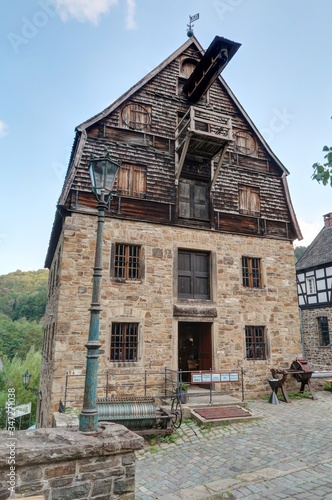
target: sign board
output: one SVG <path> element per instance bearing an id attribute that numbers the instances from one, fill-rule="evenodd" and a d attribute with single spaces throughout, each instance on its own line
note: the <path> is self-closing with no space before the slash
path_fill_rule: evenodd
<path id="1" fill-rule="evenodd" d="M 14 418 L 20 417 L 24 415 L 32 413 L 31 412 L 31 402 L 29 403 L 20 405 L 15 407 L 14 412 Z"/>
<path id="2" fill-rule="evenodd" d="M 196 14 L 192 16 L 190 16 L 190 21 L 191 23 L 199 19 L 199 13 Z"/>
<path id="3" fill-rule="evenodd" d="M 239 382 L 239 372 L 230 372 L 226 373 L 220 372 L 215 372 L 209 371 L 211 372 L 197 372 L 191 373 L 191 384 L 207 384 L 225 382 Z"/>

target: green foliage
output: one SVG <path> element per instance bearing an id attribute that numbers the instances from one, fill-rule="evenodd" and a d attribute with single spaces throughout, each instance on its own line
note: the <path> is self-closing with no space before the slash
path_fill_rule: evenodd
<path id="1" fill-rule="evenodd" d="M 295 262 L 297 262 L 302 255 L 303 255 L 307 248 L 306 246 L 296 246 L 294 250 Z"/>
<path id="2" fill-rule="evenodd" d="M 327 382 L 324 388 L 324 390 L 332 392 L 332 383 L 328 382 Z"/>
<path id="3" fill-rule="evenodd" d="M 23 317 L 31 321 L 38 321 L 44 316 L 47 295 L 48 275 L 48 271 L 43 269 L 36 271 L 23 272 L 19 270 L 15 272 L 0 276 L 0 312 L 9 316 L 13 321 Z"/>
<path id="4" fill-rule="evenodd" d="M 32 406 L 31 422 L 35 422 L 36 418 L 37 402 L 38 396 L 30 391 L 24 388 L 22 380 L 22 374 L 28 370 L 31 374 L 31 377 L 29 387 L 37 389 L 39 385 L 40 368 L 41 360 L 41 354 L 31 347 L 24 360 L 16 356 L 11 360 L 6 357 L 2 359 L 3 366 L 0 372 L 0 427 L 1 429 L 5 428 L 6 422 L 6 403 L 8 399 L 8 389 L 15 388 L 16 406 L 31 402 Z M 16 424 L 18 425 L 20 419 L 16 419 Z"/>
<path id="5" fill-rule="evenodd" d="M 43 338 L 43 325 L 39 324 L 35 321 L 28 321 L 24 318 L 20 318 L 16 322 L 4 314 L 0 313 L 0 356 L 6 356 L 9 360 L 13 359 L 15 355 L 22 360 L 24 360 L 27 352 L 32 346 L 36 350 L 41 351 Z"/>
<path id="6" fill-rule="evenodd" d="M 325 145 L 322 152 L 325 152 L 324 158 L 326 162 L 322 164 L 318 163 L 313 164 L 312 167 L 314 169 L 314 173 L 311 178 L 315 180 L 324 185 L 330 184 L 332 188 L 332 148 Z"/>

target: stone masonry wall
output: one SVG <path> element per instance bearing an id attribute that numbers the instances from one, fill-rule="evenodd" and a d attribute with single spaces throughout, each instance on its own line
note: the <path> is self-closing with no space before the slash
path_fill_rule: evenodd
<path id="1" fill-rule="evenodd" d="M 103 253 L 103 274 L 101 298 L 100 338 L 103 352 L 99 361 L 100 385 L 104 385 L 106 369 L 123 375 L 123 380 L 132 384 L 129 393 L 138 392 L 138 384 L 142 382 L 142 376 L 136 374 L 146 369 L 160 371 L 167 367 L 177 369 L 178 357 L 178 321 L 210 322 L 211 326 L 213 369 L 234 370 L 243 367 L 245 371 L 245 398 L 264 394 L 270 390 L 267 382 L 271 367 L 288 368 L 294 359 L 301 356 L 300 330 L 296 289 L 293 247 L 290 242 L 278 240 L 221 233 L 210 230 L 184 228 L 107 218 L 105 222 Z M 84 345 L 88 337 L 96 227 L 96 217 L 74 213 L 65 220 L 63 239 L 62 258 L 53 359 L 53 382 L 49 390 L 51 394 L 51 407 L 44 410 L 44 420 L 42 425 L 51 425 L 51 412 L 56 411 L 60 400 L 64 398 L 66 372 L 85 373 L 86 349 Z M 208 301 L 180 301 L 177 296 L 177 274 L 175 262 L 179 248 L 211 252 L 213 267 L 211 274 L 212 298 Z M 140 282 L 117 283 L 110 275 L 111 244 L 117 242 L 141 245 L 143 250 L 144 274 Z M 139 323 L 139 360 L 134 363 L 110 363 L 109 358 L 111 324 L 115 321 L 120 322 L 130 321 Z M 266 328 L 268 355 L 266 360 L 246 360 L 245 339 L 245 325 L 260 325 Z M 261 258 L 263 274 L 263 289 L 250 289 L 242 286 L 241 261 L 242 256 Z M 68 395 L 69 399 L 82 401 L 83 377 L 72 377 L 70 383 L 73 388 Z M 190 306 L 198 312 L 183 316 L 173 314 L 176 306 L 183 310 Z M 46 388 L 42 387 L 43 399 Z M 210 309 L 216 312 L 209 316 Z"/>
<path id="2" fill-rule="evenodd" d="M 39 429 L 35 431 L 24 431 L 16 432 L 12 438 L 7 431 L 0 432 L 0 500 L 5 500 L 16 495 L 24 496 L 35 495 L 42 495 L 46 500 L 95 499 L 101 500 L 116 499 L 134 499 L 135 485 L 135 456 L 134 452 L 143 446 L 143 438 L 121 426 L 116 424 L 107 424 L 94 435 L 84 435 L 78 431 L 62 429 Z M 15 460 L 8 463 L 9 457 Z"/>
<path id="3" fill-rule="evenodd" d="M 332 325 L 332 308 L 320 308 L 318 309 L 306 309 L 301 311 L 302 331 L 305 355 L 310 365 L 317 370 L 332 369 L 332 344 L 325 346 L 320 345 L 318 326 L 318 322 L 317 318 L 326 316 L 328 319 L 329 325 Z M 330 331 L 330 340 L 332 339 L 332 335 Z"/>

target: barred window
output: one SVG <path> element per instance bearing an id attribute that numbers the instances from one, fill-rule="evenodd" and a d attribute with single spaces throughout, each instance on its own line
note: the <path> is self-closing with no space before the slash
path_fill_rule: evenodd
<path id="1" fill-rule="evenodd" d="M 137 361 L 138 337 L 138 323 L 113 323 L 112 326 L 111 345 L 110 352 L 110 360 L 116 362 L 133 362 Z"/>
<path id="2" fill-rule="evenodd" d="M 261 326 L 245 326 L 246 346 L 246 359 L 266 359 L 266 346 L 265 331 L 265 327 Z"/>
<path id="3" fill-rule="evenodd" d="M 261 271 L 261 259 L 258 258 L 242 257 L 242 272 L 243 286 L 253 288 L 262 288 Z"/>
<path id="4" fill-rule="evenodd" d="M 115 245 L 115 252 L 114 275 L 116 278 L 132 280 L 140 280 L 140 246 L 119 243 Z"/>
<path id="5" fill-rule="evenodd" d="M 328 318 L 326 317 L 319 317 L 317 318 L 318 322 L 318 326 L 319 338 L 320 346 L 326 346 L 330 345 L 330 340 L 329 329 Z"/>

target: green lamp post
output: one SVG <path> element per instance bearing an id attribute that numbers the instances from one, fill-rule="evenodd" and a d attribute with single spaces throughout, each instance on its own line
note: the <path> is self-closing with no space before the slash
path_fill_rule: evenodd
<path id="1" fill-rule="evenodd" d="M 93 279 L 92 300 L 90 310 L 90 320 L 89 335 L 88 342 L 84 345 L 87 349 L 87 356 L 83 408 L 80 415 L 79 424 L 79 430 L 83 432 L 92 432 L 96 431 L 98 427 L 97 394 L 98 362 L 100 345 L 99 336 L 99 321 L 101 308 L 100 303 L 102 271 L 102 261 L 103 229 L 105 214 L 105 210 L 109 207 L 109 203 L 112 197 L 111 193 L 120 165 L 109 158 L 108 153 L 103 157 L 95 159 L 91 159 L 89 169 L 92 186 L 92 190 L 97 200 L 98 219 Z"/>

